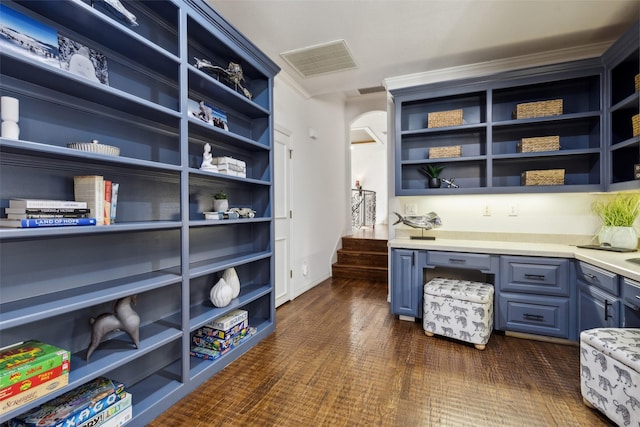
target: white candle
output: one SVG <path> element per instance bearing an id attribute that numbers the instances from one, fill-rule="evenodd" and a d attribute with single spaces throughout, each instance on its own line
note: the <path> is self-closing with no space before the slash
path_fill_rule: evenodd
<path id="1" fill-rule="evenodd" d="M 15 98 L 7 96 L 2 96 L 0 102 L 0 106 L 1 110 L 0 112 L 2 120 L 14 122 L 19 122 L 19 100 Z"/>
<path id="2" fill-rule="evenodd" d="M 1 122 L 1 136 L 5 138 L 11 139 L 15 139 L 15 140 L 19 139 L 19 135 L 20 131 L 19 126 L 16 122 L 6 120 Z"/>

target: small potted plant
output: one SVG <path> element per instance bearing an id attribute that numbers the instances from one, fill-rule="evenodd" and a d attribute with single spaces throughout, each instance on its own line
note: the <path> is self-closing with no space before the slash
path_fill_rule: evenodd
<path id="1" fill-rule="evenodd" d="M 429 178 L 428 181 L 428 188 L 440 188 L 442 182 L 439 177 L 443 170 L 445 166 L 440 166 L 436 164 L 429 164 L 424 166 L 419 169 L 420 172 Z"/>
<path id="2" fill-rule="evenodd" d="M 606 244 L 615 247 L 634 249 L 638 247 L 638 235 L 633 225 L 640 214 L 640 193 L 619 193 L 604 200 L 598 200 L 593 203 L 592 209 L 602 222 L 602 226 L 598 234 L 599 242 L 601 245 Z"/>
<path id="3" fill-rule="evenodd" d="M 214 212 L 225 212 L 229 210 L 228 200 L 227 196 L 225 192 L 221 190 L 214 195 L 213 208 Z"/>

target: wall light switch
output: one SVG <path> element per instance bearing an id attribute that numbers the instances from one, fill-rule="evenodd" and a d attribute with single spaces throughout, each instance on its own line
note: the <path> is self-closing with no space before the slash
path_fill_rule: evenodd
<path id="1" fill-rule="evenodd" d="M 417 204 L 413 203 L 407 203 L 409 204 L 405 204 L 405 215 L 413 216 L 417 215 Z"/>
<path id="2" fill-rule="evenodd" d="M 508 206 L 508 216 L 518 216 L 518 208 L 517 204 L 513 203 L 510 203 Z"/>
<path id="3" fill-rule="evenodd" d="M 484 204 L 482 207 L 482 215 L 485 216 L 491 216 L 491 209 L 489 205 L 488 204 Z"/>

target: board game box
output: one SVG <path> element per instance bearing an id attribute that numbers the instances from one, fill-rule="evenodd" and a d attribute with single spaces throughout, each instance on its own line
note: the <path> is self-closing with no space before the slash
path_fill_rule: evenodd
<path id="1" fill-rule="evenodd" d="M 11 346 L 0 349 L 0 390 L 6 387 L 52 369 L 63 364 L 65 360 L 68 364 L 70 360 L 70 352 L 61 348 L 38 341 L 34 340 L 18 343 Z"/>
<path id="2" fill-rule="evenodd" d="M 238 334 L 246 334 L 246 329 L 248 326 L 248 320 L 244 320 L 239 323 L 226 330 L 217 329 L 208 326 L 204 326 L 200 328 L 196 331 L 195 335 L 206 339 L 220 339 L 225 340 L 229 339 Z"/>
<path id="3" fill-rule="evenodd" d="M 0 388 L 0 401 L 4 400 L 51 380 L 64 374 L 69 374 L 69 362 L 64 360 L 63 364 L 47 371 L 35 375 L 31 377 L 3 388 Z"/>
<path id="4" fill-rule="evenodd" d="M 225 315 L 215 319 L 205 325 L 212 328 L 220 330 L 225 331 L 231 328 L 239 323 L 248 319 L 248 312 L 244 310 L 237 309 Z"/>
<path id="5" fill-rule="evenodd" d="M 78 427 L 96 427 L 101 426 L 105 423 L 114 419 L 116 416 L 132 406 L 132 398 L 131 394 L 124 392 L 121 400 L 108 407 L 94 416 L 90 419 L 77 426 Z"/>
<path id="6" fill-rule="evenodd" d="M 90 419 L 108 407 L 121 400 L 125 396 L 123 384 L 103 377 L 99 377 L 60 396 L 11 420 L 10 427 L 75 427 Z"/>
<path id="7" fill-rule="evenodd" d="M 20 408 L 21 407 L 68 385 L 69 379 L 69 374 L 67 373 L 36 386 L 18 394 L 0 401 L 0 415 Z"/>

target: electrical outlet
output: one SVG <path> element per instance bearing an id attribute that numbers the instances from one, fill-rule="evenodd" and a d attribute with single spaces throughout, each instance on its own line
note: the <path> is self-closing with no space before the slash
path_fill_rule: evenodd
<path id="1" fill-rule="evenodd" d="M 485 216 L 491 216 L 491 209 L 489 205 L 488 204 L 484 204 L 482 207 L 482 215 Z"/>
<path id="2" fill-rule="evenodd" d="M 412 216 L 416 216 L 417 214 L 417 204 L 413 203 L 407 203 L 409 204 L 405 204 L 405 215 Z"/>
<path id="3" fill-rule="evenodd" d="M 517 204 L 513 203 L 509 203 L 507 211 L 508 211 L 508 216 L 518 216 L 518 208 Z"/>

